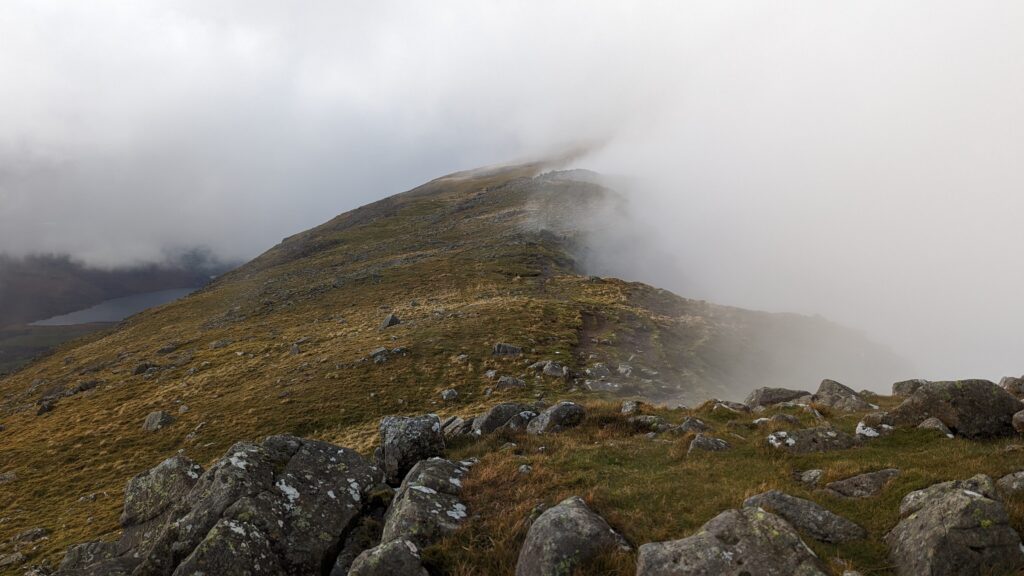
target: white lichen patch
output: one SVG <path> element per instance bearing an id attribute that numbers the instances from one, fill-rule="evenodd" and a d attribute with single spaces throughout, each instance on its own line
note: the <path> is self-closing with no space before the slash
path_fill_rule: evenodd
<path id="1" fill-rule="evenodd" d="M 422 493 L 431 495 L 438 494 L 435 490 L 426 486 L 421 485 L 417 484 L 410 484 L 409 487 L 411 489 L 416 490 Z"/>
<path id="2" fill-rule="evenodd" d="M 283 478 L 278 480 L 275 485 L 285 496 L 289 500 L 288 508 L 293 507 L 295 502 L 300 498 L 300 494 L 297 489 L 287 484 Z"/>
<path id="3" fill-rule="evenodd" d="M 446 514 L 450 517 L 456 520 L 461 520 L 467 517 L 466 508 L 465 504 L 459 503 L 455 503 L 452 509 L 447 511 Z"/>

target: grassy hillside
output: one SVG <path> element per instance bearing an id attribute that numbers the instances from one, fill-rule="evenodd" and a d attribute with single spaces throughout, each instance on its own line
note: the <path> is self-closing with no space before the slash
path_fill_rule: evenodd
<path id="1" fill-rule="evenodd" d="M 348 213 L 294 237 L 186 299 L 131 318 L 109 334 L 77 344 L 0 381 L 0 472 L 14 472 L 18 479 L 1 485 L 0 542 L 30 527 L 47 527 L 53 534 L 32 553 L 31 562 L 56 561 L 68 544 L 116 535 L 125 480 L 182 449 L 199 462 L 213 461 L 235 442 L 281 432 L 313 437 L 371 452 L 380 416 L 399 413 L 477 414 L 496 401 L 513 398 L 574 398 L 594 403 L 611 396 L 642 396 L 672 404 L 695 404 L 709 397 L 738 397 L 755 386 L 787 379 L 793 365 L 809 366 L 838 348 L 865 363 L 895 362 L 892 357 L 849 332 L 820 320 L 752 312 L 682 298 L 642 284 L 586 276 L 574 265 L 573 248 L 582 240 L 573 222 L 610 192 L 590 183 L 537 175 L 540 165 L 455 174 Z M 542 457 L 521 446 L 528 458 L 538 458 L 538 473 L 523 483 L 512 474 L 519 455 L 489 452 L 470 489 L 470 503 L 482 513 L 512 503 L 502 520 L 475 520 L 457 539 L 434 551 L 437 561 L 465 574 L 500 571 L 474 553 L 499 550 L 495 558 L 506 558 L 522 530 L 513 524 L 532 502 L 571 492 L 587 494 L 631 538 L 679 536 L 708 518 L 712 510 L 767 482 L 783 481 L 790 462 L 762 453 L 751 435 L 749 446 L 713 463 L 682 459 L 676 442 L 654 443 L 601 416 L 608 410 L 597 403 L 588 425 L 551 445 Z M 615 374 L 589 391 L 584 380 L 538 379 L 525 366 L 538 359 L 558 359 L 580 373 L 598 363 L 633 366 L 631 375 Z M 486 395 L 488 369 L 528 379 L 528 387 Z M 177 422 L 156 434 L 141 430 L 144 417 L 157 409 L 173 413 Z M 524 358 L 492 358 L 491 347 L 500 341 L 524 347 Z M 834 474 L 889 458 L 883 451 L 836 467 Z M 380 364 L 369 358 L 378 347 L 402 350 Z M 439 392 L 450 387 L 459 391 L 458 401 L 442 404 Z M 379 326 L 387 313 L 397 314 L 402 323 L 382 330 Z M 484 454 L 482 446 L 457 447 L 459 452 Z M 733 484 L 721 480 L 735 470 L 742 477 Z M 938 473 L 927 468 L 910 483 Z M 141 375 L 136 369 L 146 363 L 158 366 Z M 928 451 L 949 445 L 927 443 Z"/>

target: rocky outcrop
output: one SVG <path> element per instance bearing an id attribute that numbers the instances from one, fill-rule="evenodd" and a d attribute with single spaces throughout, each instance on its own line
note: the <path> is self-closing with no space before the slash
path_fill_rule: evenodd
<path id="1" fill-rule="evenodd" d="M 245 567 L 253 574 L 278 575 L 319 573 L 334 562 L 340 540 L 358 520 L 370 491 L 384 479 L 382 473 L 353 451 L 322 442 L 275 435 L 260 444 L 239 443 L 202 475 L 197 467 L 181 457 L 172 458 L 130 482 L 124 511 L 125 533 L 118 545 L 95 543 L 71 547 L 57 574 L 64 576 L 87 574 L 130 574 L 141 576 L 200 574 L 237 574 L 240 567 Z"/>
<path id="2" fill-rule="evenodd" d="M 899 426 L 916 426 L 928 418 L 936 417 L 956 435 L 974 439 L 1008 436 L 1014 433 L 1012 418 L 1014 414 L 1024 409 L 1024 404 L 1005 390 L 986 380 L 959 380 L 961 381 L 932 382 L 921 386 L 890 414 L 893 424 Z"/>
<path id="3" fill-rule="evenodd" d="M 572 402 L 562 401 L 548 408 L 542 412 L 528 424 L 527 431 L 531 434 L 541 434 L 558 432 L 575 427 L 583 422 L 586 412 L 583 406 Z"/>
<path id="4" fill-rule="evenodd" d="M 387 416 L 381 420 L 379 428 L 381 443 L 378 463 L 384 472 L 387 483 L 394 485 L 399 484 L 410 470 L 419 462 L 428 458 L 443 455 L 445 447 L 444 437 L 439 419 L 435 414 L 414 417 Z"/>
<path id="5" fill-rule="evenodd" d="M 819 452 L 851 448 L 857 444 L 857 439 L 848 433 L 825 427 L 820 427 L 790 431 L 778 431 L 771 434 L 767 437 L 768 446 L 794 453 Z"/>
<path id="6" fill-rule="evenodd" d="M 796 528 L 807 533 L 817 540 L 828 543 L 838 543 L 865 538 L 867 534 L 866 530 L 849 520 L 831 512 L 811 501 L 789 495 L 777 490 L 773 490 L 753 496 L 744 501 L 744 507 L 758 507 L 780 516 Z"/>
<path id="7" fill-rule="evenodd" d="M 581 498 L 573 496 L 542 513 L 531 525 L 519 554 L 515 576 L 571 576 L 579 568 L 600 554 L 618 550 L 629 551 L 630 547 L 623 537 L 612 529 L 603 518 L 591 510 Z"/>
<path id="8" fill-rule="evenodd" d="M 815 403 L 830 407 L 835 410 L 848 412 L 869 410 L 877 407 L 868 402 L 852 389 L 838 382 L 827 379 L 822 381 L 818 389 L 813 398 Z"/>
<path id="9" fill-rule="evenodd" d="M 803 390 L 794 390 L 782 388 L 763 387 L 755 390 L 748 395 L 744 402 L 745 405 L 751 408 L 759 406 L 768 406 L 785 402 L 789 402 L 807 396 L 811 396 L 811 393 Z"/>
<path id="10" fill-rule="evenodd" d="M 468 471 L 468 467 L 462 463 L 455 463 L 438 457 L 419 462 L 409 473 L 397 491 L 393 501 L 385 516 L 385 523 L 381 540 L 385 543 L 401 539 L 410 541 L 421 548 L 431 545 L 441 538 L 455 531 L 467 515 L 467 508 L 459 499 L 462 487 L 461 479 Z"/>
<path id="11" fill-rule="evenodd" d="M 900 474 L 899 469 L 884 469 L 877 471 L 858 475 L 826 484 L 826 492 L 836 496 L 850 498 L 866 498 L 875 496 L 894 478 Z"/>
<path id="12" fill-rule="evenodd" d="M 919 575 L 946 576 L 969 574 L 1015 574 L 1024 568 L 1024 553 L 1019 535 L 1009 524 L 1009 518 L 990 478 L 980 475 L 965 481 L 945 482 L 908 494 L 900 504 L 901 520 L 885 538 L 897 574 L 901 576 L 915 576 Z"/>
<path id="13" fill-rule="evenodd" d="M 781 518 L 762 509 L 753 507 L 723 512 L 708 522 L 693 536 L 680 540 L 646 544 L 639 548 L 636 576 L 736 576 L 758 574 L 805 576 L 825 576 L 825 571 L 819 560 L 801 539 L 795 530 Z"/>

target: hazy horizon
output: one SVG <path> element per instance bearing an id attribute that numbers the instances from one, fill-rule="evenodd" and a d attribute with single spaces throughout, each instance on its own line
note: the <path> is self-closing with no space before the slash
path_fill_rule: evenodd
<path id="1" fill-rule="evenodd" d="M 1012 2 L 757 2 L 616 4 L 587 2 L 386 4 L 235 2 L 170 2 L 75 4 L 24 1 L 7 4 L 0 29 L 0 139 L 0 253 L 62 253 L 101 268 L 157 260 L 180 250 L 206 246 L 224 260 L 250 259 L 286 237 L 350 209 L 458 170 L 535 158 L 596 142 L 574 165 L 625 177 L 630 208 L 594 240 L 608 256 L 594 265 L 610 274 L 651 283 L 690 297 L 763 310 L 818 314 L 859 330 L 912 360 L 926 379 L 1024 374 L 1020 250 L 1024 242 L 1024 178 L 1016 164 L 1022 152 L 1023 41 L 1012 24 L 1024 17 L 1024 5 Z"/>

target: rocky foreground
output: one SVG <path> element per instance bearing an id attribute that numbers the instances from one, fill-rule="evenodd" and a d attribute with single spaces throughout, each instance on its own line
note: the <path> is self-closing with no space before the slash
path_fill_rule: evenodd
<path id="1" fill-rule="evenodd" d="M 289 575 L 422 576 L 430 574 L 420 552 L 458 531 L 474 513 L 462 499 L 463 482 L 472 477 L 475 460 L 445 460 L 447 444 L 480 442 L 487 437 L 545 437 L 570 431 L 587 420 L 587 407 L 573 402 L 529 404 L 506 401 L 473 418 L 388 416 L 380 422 L 380 444 L 371 461 L 354 451 L 323 442 L 275 435 L 258 444 L 238 443 L 206 470 L 180 453 L 132 479 L 125 490 L 121 540 L 73 545 L 55 572 L 38 565 L 25 574 L 83 575 Z M 595 559 L 635 553 L 637 576 L 702 575 L 793 575 L 860 574 L 823 561 L 807 543 L 847 544 L 872 538 L 866 529 L 812 501 L 775 489 L 748 497 L 739 508 L 723 510 L 694 533 L 659 542 L 631 542 L 578 495 L 531 514 L 514 571 L 517 576 L 587 574 Z M 765 451 L 792 454 L 854 450 L 912 427 L 931 429 L 942 435 L 978 441 L 1024 433 L 1024 380 L 1009 378 L 999 386 L 984 380 L 945 382 L 908 381 L 894 384 L 894 393 L 906 398 L 889 412 L 878 411 L 867 395 L 826 379 L 815 393 L 774 388 L 757 389 L 744 403 L 711 401 L 695 412 L 737 415 L 751 429 L 772 429 L 760 439 Z M 996 479 L 951 468 L 949 480 L 904 494 L 899 504 L 899 520 L 884 536 L 892 571 L 899 575 L 1017 574 L 1024 570 L 1024 545 L 1011 523 L 1004 501 L 1024 495 L 1024 464 L 1021 471 Z M 642 402 L 626 401 L 616 418 L 653 441 L 666 437 L 688 443 L 687 458 L 709 458 L 732 449 L 727 426 L 716 429 L 712 419 L 689 416 L 676 425 L 650 413 Z M 795 481 L 839 499 L 856 499 L 868 507 L 902 472 L 892 467 L 820 484 L 823 470 L 801 470 Z M 866 412 L 853 434 L 834 428 L 822 413 Z M 811 416 L 818 425 L 802 427 L 793 410 Z M 22 547 L 47 534 L 24 534 Z M 8 566 L 17 563 L 17 550 L 2 558 Z M 531 474 L 527 465 L 517 473 Z"/>

